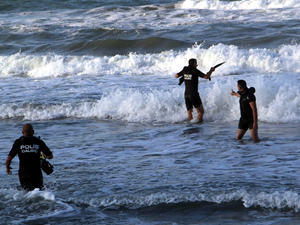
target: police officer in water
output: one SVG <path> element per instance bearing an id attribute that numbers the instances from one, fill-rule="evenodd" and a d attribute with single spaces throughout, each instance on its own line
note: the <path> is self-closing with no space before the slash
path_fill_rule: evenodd
<path id="1" fill-rule="evenodd" d="M 183 77 L 183 81 L 185 82 L 185 101 L 188 115 L 188 119 L 190 122 L 193 118 L 193 108 L 194 106 L 198 114 L 197 117 L 197 122 L 201 122 L 203 121 L 204 109 L 198 90 L 198 78 L 200 77 L 206 79 L 210 79 L 211 74 L 215 71 L 214 67 L 211 68 L 209 72 L 205 74 L 199 70 L 197 68 L 197 60 L 193 58 L 191 59 L 190 59 L 188 63 L 189 65 L 184 67 L 179 73 L 175 74 L 175 78 Z"/>
<path id="2" fill-rule="evenodd" d="M 11 150 L 6 160 L 6 171 L 8 175 L 12 174 L 10 166 L 13 158 L 18 154 L 19 160 L 19 170 L 18 174 L 21 187 L 27 191 L 31 191 L 38 187 L 41 191 L 44 187 L 43 182 L 43 178 L 40 166 L 40 159 L 41 155 L 48 159 L 53 159 L 53 154 L 43 141 L 38 138 L 34 136 L 34 132 L 32 124 L 24 124 L 22 132 L 23 136 L 16 140 L 13 145 Z"/>

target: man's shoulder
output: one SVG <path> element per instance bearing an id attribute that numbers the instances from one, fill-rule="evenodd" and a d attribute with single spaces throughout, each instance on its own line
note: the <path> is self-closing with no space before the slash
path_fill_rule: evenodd
<path id="1" fill-rule="evenodd" d="M 251 102 L 256 101 L 256 98 L 253 92 L 250 92 L 246 94 L 248 101 Z"/>
<path id="2" fill-rule="evenodd" d="M 31 136 L 21 136 L 20 138 L 15 141 L 18 141 L 20 143 L 36 143 L 36 144 L 40 143 L 44 143 L 44 141 L 39 138 L 41 137 Z"/>
<path id="3" fill-rule="evenodd" d="M 182 72 L 184 73 L 188 73 L 190 70 L 190 68 L 186 66 L 184 68 L 183 66 Z"/>
<path id="4" fill-rule="evenodd" d="M 184 66 L 186 67 L 182 67 L 184 68 L 178 73 L 179 76 L 183 76 L 185 73 L 186 75 L 186 73 L 188 69 L 188 67 Z"/>
<path id="5" fill-rule="evenodd" d="M 22 136 L 20 137 L 14 141 L 14 144 L 20 144 L 22 140 L 22 137 L 24 136 Z"/>
<path id="6" fill-rule="evenodd" d="M 196 68 L 194 68 L 193 73 L 198 76 L 203 77 L 205 74 L 203 72 Z"/>

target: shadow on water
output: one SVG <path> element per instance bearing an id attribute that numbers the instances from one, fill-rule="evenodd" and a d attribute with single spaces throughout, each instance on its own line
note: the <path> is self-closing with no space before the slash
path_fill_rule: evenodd
<path id="1" fill-rule="evenodd" d="M 183 130 L 183 134 L 181 135 L 186 135 L 195 134 L 203 132 L 204 128 L 203 130 L 203 127 L 199 126 L 191 126 L 193 127 L 189 127 Z"/>

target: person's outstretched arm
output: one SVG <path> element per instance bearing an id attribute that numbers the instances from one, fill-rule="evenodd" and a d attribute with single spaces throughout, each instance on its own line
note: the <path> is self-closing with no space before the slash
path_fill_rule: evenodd
<path id="1" fill-rule="evenodd" d="M 232 96 L 241 97 L 239 96 L 241 95 L 236 92 L 232 90 L 231 94 Z"/>
<path id="2" fill-rule="evenodd" d="M 206 73 L 207 74 L 202 77 L 205 79 L 209 79 L 214 71 L 215 71 L 215 68 L 213 67 L 211 67 L 210 71 Z"/>

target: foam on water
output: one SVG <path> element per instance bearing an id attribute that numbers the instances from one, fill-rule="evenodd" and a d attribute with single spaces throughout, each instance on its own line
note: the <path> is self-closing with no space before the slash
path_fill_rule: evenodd
<path id="1" fill-rule="evenodd" d="M 186 9 L 192 8 L 193 9 L 197 8 L 197 9 L 230 10 L 240 10 L 259 9 L 263 9 L 284 8 L 295 8 L 300 7 L 300 5 L 299 1 L 295 0 L 251 0 L 231 1 L 209 0 L 186 0 L 176 5 L 178 6 L 178 7 Z"/>
<path id="2" fill-rule="evenodd" d="M 287 191 L 281 193 L 277 191 L 269 193 L 264 192 L 254 193 L 241 189 L 242 190 L 235 190 L 224 192 L 217 192 L 219 191 L 200 193 L 202 192 L 188 193 L 183 192 L 179 193 L 169 193 L 161 192 L 143 196 L 139 195 L 111 196 L 100 198 L 100 197 L 89 200 L 75 199 L 69 199 L 79 204 L 87 204 L 93 207 L 115 208 L 122 207 L 127 207 L 132 209 L 144 207 L 155 206 L 161 204 L 173 204 L 193 202 L 208 202 L 221 204 L 236 201 L 242 201 L 245 208 L 255 207 L 259 207 L 277 209 L 281 209 L 288 208 L 298 212 L 300 205 L 300 198 L 297 192 Z"/>
<path id="3" fill-rule="evenodd" d="M 84 110 L 80 109 L 81 112 L 89 111 L 83 115 L 90 117 L 107 118 L 119 119 L 134 122 L 148 122 L 152 121 L 165 122 L 179 122 L 186 118 L 185 106 L 183 99 L 183 88 L 178 87 L 168 90 L 154 90 L 148 93 L 143 93 L 137 90 L 120 89 L 112 91 L 103 97 L 88 110 Z M 300 122 L 300 113 L 299 109 L 300 103 L 300 91 L 298 86 L 292 83 L 282 84 L 281 79 L 264 78 L 253 75 L 246 79 L 250 85 L 256 87 L 256 91 L 259 119 L 260 121 L 271 122 Z M 232 79 L 224 79 L 214 82 L 212 87 L 200 88 L 200 92 L 206 112 L 205 118 L 208 120 L 224 121 L 237 120 L 239 117 L 239 108 L 238 99 L 229 95 L 232 88 L 236 90 L 235 83 L 237 82 Z M 272 83 L 271 87 L 265 87 L 267 83 Z M 277 110 L 282 107 L 286 110 Z"/>
<path id="4" fill-rule="evenodd" d="M 300 57 L 300 45 L 296 44 L 292 45 L 285 45 L 281 46 L 276 49 L 242 49 L 236 46 L 220 44 L 212 46 L 207 49 L 202 48 L 202 45 L 195 44 L 194 46 L 184 51 L 166 51 L 155 54 L 141 54 L 131 53 L 127 55 L 106 56 L 102 57 L 84 56 L 66 56 L 54 54 L 44 55 L 31 55 L 19 53 L 9 56 L 0 56 L 1 61 L 0 66 L 1 76 L 10 76 L 18 74 L 23 74 L 27 76 L 37 78 L 70 76 L 91 75 L 144 75 L 169 76 L 181 70 L 183 66 L 187 64 L 188 59 L 197 57 L 200 70 L 207 72 L 211 66 L 224 61 L 227 63 L 222 65 L 222 69 L 218 69 L 212 76 L 216 76 L 251 73 L 283 73 L 300 72 L 300 67 L 299 63 Z"/>
<path id="5" fill-rule="evenodd" d="M 280 123 L 298 122 L 300 117 L 300 95 L 298 74 L 300 70 L 300 45 L 284 45 L 274 49 L 242 49 L 232 45 L 217 44 L 205 50 L 201 45 L 196 45 L 184 51 L 167 51 L 156 54 L 138 54 L 118 55 L 110 57 L 78 56 L 65 56 L 54 54 L 41 56 L 20 53 L 10 56 L 0 56 L 0 70 L 6 81 L 1 90 L 3 96 L 10 96 L 9 100 L 1 105 L 0 117 L 4 119 L 22 117 L 26 120 L 42 120 L 73 117 L 84 118 L 109 118 L 133 122 L 146 122 L 155 121 L 172 123 L 182 121 L 186 116 L 183 97 L 184 85 L 178 86 L 174 74 L 180 71 L 190 58 L 197 58 L 200 70 L 206 73 L 212 65 L 225 61 L 226 63 L 216 70 L 212 77 L 212 82 L 200 79 L 199 90 L 206 112 L 205 118 L 209 120 L 224 121 L 239 119 L 238 100 L 229 95 L 231 89 L 236 89 L 236 80 L 245 79 L 249 86 L 255 87 L 260 121 Z M 65 91 L 73 93 L 68 86 L 64 87 L 66 82 L 76 83 L 76 93 L 98 92 L 99 99 L 83 99 L 75 101 L 72 97 L 59 96 L 57 91 L 53 92 L 58 86 L 69 89 L 63 89 L 62 94 L 65 95 Z M 18 87 L 13 85 L 16 75 L 21 76 L 17 82 L 35 79 L 45 80 L 45 85 L 38 82 L 26 82 L 27 91 L 22 94 L 22 104 L 18 103 L 19 96 L 13 101 L 14 92 L 18 93 Z M 47 104 L 39 96 L 44 96 L 45 86 L 49 97 Z M 53 102 L 52 98 L 62 99 L 64 97 L 63 103 Z M 93 82 L 86 82 L 84 78 L 93 79 Z M 33 101 L 32 95 L 37 96 Z M 146 89 L 143 84 L 148 84 Z M 97 83 L 103 83 L 99 87 Z M 128 83 L 129 79 L 134 81 Z"/>
<path id="6" fill-rule="evenodd" d="M 99 100 L 74 103 L 58 103 L 50 105 L 39 105 L 6 103 L 0 106 L 0 115 L 1 119 L 22 117 L 26 120 L 43 120 L 65 118 L 92 118 L 122 120 L 132 122 L 159 122 L 174 123 L 183 121 L 186 117 L 186 111 L 183 97 L 184 87 L 180 86 L 173 86 L 172 88 L 162 89 L 152 88 L 147 91 L 135 88 L 118 88 L 105 91 Z M 249 75 L 235 77 L 221 77 L 210 82 L 206 82 L 200 83 L 199 91 L 206 111 L 205 120 L 222 121 L 239 120 L 239 107 L 238 98 L 230 95 L 231 89 L 236 90 L 236 82 L 239 78 L 247 80 L 249 87 L 252 86 L 256 88 L 256 92 L 259 120 L 272 123 L 287 123 L 300 121 L 300 92 L 298 84 L 297 76 L 291 76 L 287 79 L 284 75 L 275 75 L 277 76 L 251 74 Z"/>
<path id="7" fill-rule="evenodd" d="M 0 196 L 5 206 L 14 205 L 15 215 L 12 216 L 10 212 L 8 207 L 4 207 L 2 210 L 3 215 L 5 215 L 5 220 L 17 224 L 27 221 L 36 220 L 36 218 L 46 218 L 62 214 L 74 210 L 71 206 L 61 201 L 56 199 L 54 193 L 49 191 L 39 191 L 39 189 L 35 189 L 29 192 L 21 191 L 14 189 L 0 189 Z"/>
<path id="8" fill-rule="evenodd" d="M 299 168 L 297 145 L 299 141 L 300 103 L 299 76 L 300 47 L 298 43 L 300 4 L 298 0 L 228 0 L 193 0 L 141 1 L 60 1 L 56 0 L 42 6 L 38 0 L 14 1 L 14 5 L 6 0 L 0 16 L 1 39 L 0 72 L 1 88 L 0 118 L 3 132 L 1 155 L 5 158 L 15 139 L 19 137 L 23 123 L 33 123 L 37 134 L 44 139 L 54 153 L 55 174 L 50 178 L 45 176 L 44 183 L 53 190 L 27 192 L 6 188 L 18 185 L 17 169 L 18 159 L 13 160 L 13 176 L 8 176 L 2 171 L 3 186 L 0 190 L 2 223 L 22 224 L 37 223 L 66 224 L 71 222 L 75 224 L 131 224 L 147 224 L 145 217 L 158 218 L 149 224 L 193 223 L 211 221 L 218 223 L 271 223 L 297 221 L 300 203 L 297 172 Z M 180 86 L 174 77 L 187 63 L 190 58 L 197 58 L 200 70 L 206 72 L 214 65 L 226 61 L 214 73 L 211 81 L 199 79 L 199 92 L 205 108 L 204 124 L 186 123 L 187 114 L 184 99 L 184 85 Z M 243 141 L 235 141 L 237 120 L 240 116 L 238 97 L 230 96 L 231 89 L 235 90 L 238 79 L 245 79 L 250 87 L 255 87 L 258 110 L 261 143 L 254 144 L 248 131 Z"/>
<path id="9" fill-rule="evenodd" d="M 39 188 L 37 188 L 32 191 L 28 192 L 25 196 L 27 197 L 25 198 L 32 198 L 41 197 L 45 199 L 45 200 L 49 200 L 53 201 L 55 200 L 55 196 L 52 192 L 44 191 L 40 191 Z"/>

